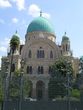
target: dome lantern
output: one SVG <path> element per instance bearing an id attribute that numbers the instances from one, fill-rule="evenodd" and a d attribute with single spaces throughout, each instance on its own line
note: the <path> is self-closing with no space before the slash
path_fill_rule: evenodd
<path id="1" fill-rule="evenodd" d="M 62 36 L 62 43 L 67 42 L 69 42 L 69 36 L 68 38 L 65 31 L 63 38 Z"/>

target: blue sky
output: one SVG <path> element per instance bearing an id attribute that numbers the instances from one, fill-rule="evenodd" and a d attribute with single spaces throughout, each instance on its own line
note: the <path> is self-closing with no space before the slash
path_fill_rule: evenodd
<path id="1" fill-rule="evenodd" d="M 83 0 L 0 0 L 0 58 L 3 56 L 5 56 L 7 51 L 9 41 L 12 36 L 15 32 L 17 30 L 19 35 L 20 35 L 21 42 L 23 43 L 25 38 L 26 31 L 29 24 L 34 18 L 35 17 L 39 16 L 39 13 L 41 9 L 43 13 L 43 16 L 49 19 L 53 23 L 56 36 L 56 42 L 60 44 L 63 35 L 66 30 L 67 35 L 70 39 L 71 43 L 71 49 L 73 52 L 74 56 L 79 57 L 83 55 L 83 45 L 82 47 L 83 41 Z"/>

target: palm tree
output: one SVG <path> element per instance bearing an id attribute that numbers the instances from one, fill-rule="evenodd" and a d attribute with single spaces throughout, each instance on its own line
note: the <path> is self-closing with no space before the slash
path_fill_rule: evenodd
<path id="1" fill-rule="evenodd" d="M 18 50 L 19 49 L 20 41 L 18 33 L 17 35 L 17 30 L 16 32 L 12 37 L 10 41 L 10 48 L 11 58 L 11 62 L 10 67 L 11 65 L 10 70 L 10 75 L 11 77 L 12 64 L 13 59 L 13 55 L 16 49 Z"/>
<path id="2" fill-rule="evenodd" d="M 19 36 L 17 33 L 17 30 L 16 32 L 12 37 L 10 41 L 10 46 L 12 54 L 13 54 L 15 50 L 19 48 L 20 41 Z"/>
<path id="3" fill-rule="evenodd" d="M 18 50 L 19 49 L 20 41 L 18 33 L 17 35 L 17 30 L 16 32 L 12 37 L 10 41 L 10 53 L 11 57 L 10 55 L 11 59 L 10 64 L 10 68 L 9 81 L 9 86 L 11 82 L 11 72 L 14 72 L 15 71 L 15 67 L 13 67 L 13 55 L 16 49 Z M 8 93 L 9 95 L 9 92 Z"/>

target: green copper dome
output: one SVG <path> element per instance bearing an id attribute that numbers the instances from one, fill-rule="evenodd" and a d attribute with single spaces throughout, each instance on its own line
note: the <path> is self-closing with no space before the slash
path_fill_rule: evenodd
<path id="1" fill-rule="evenodd" d="M 12 37 L 19 37 L 20 39 L 20 35 L 17 33 L 17 29 L 15 33 Z"/>
<path id="2" fill-rule="evenodd" d="M 37 18 L 32 21 L 29 25 L 27 30 L 27 34 L 29 32 L 41 31 L 50 33 L 54 34 L 55 33 L 52 25 L 46 18 L 40 16 L 40 17 Z"/>
<path id="3" fill-rule="evenodd" d="M 68 42 L 69 41 L 69 37 L 66 36 L 66 31 L 64 35 L 62 38 L 62 42 Z"/>

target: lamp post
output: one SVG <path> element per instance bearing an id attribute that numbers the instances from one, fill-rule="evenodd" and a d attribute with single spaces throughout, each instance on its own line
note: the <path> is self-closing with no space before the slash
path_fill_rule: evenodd
<path id="1" fill-rule="evenodd" d="M 19 106 L 19 110 L 21 110 L 22 106 L 23 93 L 23 79 L 24 67 L 24 60 L 22 58 L 21 63 L 21 68 L 20 79 L 21 77 L 20 82 L 20 95 Z"/>

